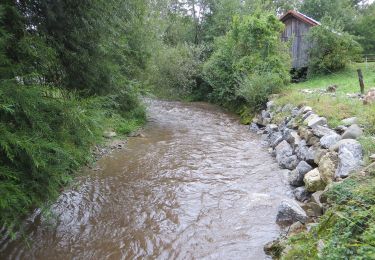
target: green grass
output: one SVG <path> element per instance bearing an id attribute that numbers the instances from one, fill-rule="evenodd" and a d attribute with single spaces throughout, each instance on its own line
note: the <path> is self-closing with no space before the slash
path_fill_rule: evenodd
<path id="1" fill-rule="evenodd" d="M 297 235 L 290 238 L 288 242 L 291 248 L 281 259 L 330 259 L 334 260 L 339 259 L 375 259 L 375 168 L 364 174 L 357 174 L 345 180 L 344 182 L 333 185 L 327 194 L 328 201 L 332 206 L 321 219 L 318 225 L 309 232 L 305 232 Z M 318 241 L 324 246 L 318 251 Z"/>
<path id="2" fill-rule="evenodd" d="M 359 81 L 358 80 L 357 69 L 361 69 L 363 73 L 365 85 L 366 89 L 375 88 L 375 62 L 373 63 L 354 63 L 348 66 L 344 71 L 327 75 L 322 75 L 314 76 L 308 80 L 308 81 L 296 84 L 293 84 L 292 88 L 301 89 L 325 89 L 331 85 L 338 85 L 337 93 L 360 93 Z"/>

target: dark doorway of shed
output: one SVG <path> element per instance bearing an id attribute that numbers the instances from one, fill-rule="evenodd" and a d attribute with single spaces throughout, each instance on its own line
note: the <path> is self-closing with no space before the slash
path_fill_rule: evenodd
<path id="1" fill-rule="evenodd" d="M 292 68 L 290 72 L 291 74 L 292 83 L 297 83 L 301 82 L 306 81 L 307 77 L 308 68 L 307 67 L 303 67 L 301 68 Z"/>

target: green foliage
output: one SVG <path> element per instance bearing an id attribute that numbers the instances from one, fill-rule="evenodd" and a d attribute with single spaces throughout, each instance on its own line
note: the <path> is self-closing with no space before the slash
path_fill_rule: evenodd
<path id="1" fill-rule="evenodd" d="M 334 20 L 339 22 L 346 30 L 352 28 L 354 21 L 355 23 L 355 18 L 358 14 L 355 1 L 349 0 L 329 0 L 331 1 L 323 0 L 304 0 L 301 5 L 299 10 L 303 13 L 319 21 L 321 21 L 326 18 L 330 18 Z"/>
<path id="2" fill-rule="evenodd" d="M 146 54 L 133 46 L 141 48 L 145 45 L 139 43 L 144 34 L 142 19 L 122 18 L 124 13 L 113 13 L 114 9 L 142 15 L 143 1 L 93 1 L 17 1 L 5 0 L 0 3 L 0 202 L 0 226 L 10 231 L 18 230 L 20 222 L 32 209 L 52 200 L 57 196 L 62 187 L 72 179 L 72 173 L 80 166 L 90 161 L 90 149 L 94 143 L 101 141 L 103 129 L 111 128 L 125 134 L 131 132 L 145 121 L 145 113 L 139 99 L 139 90 L 136 84 L 137 72 L 141 71 Z M 130 34 L 140 36 L 130 40 L 122 36 L 124 30 Z M 107 94 L 104 96 L 93 96 L 96 94 Z M 82 99 L 83 95 L 93 95 Z"/>
<path id="3" fill-rule="evenodd" d="M 355 175 L 341 183 L 336 184 L 327 192 L 328 200 L 332 205 L 331 209 L 324 215 L 320 221 L 318 226 L 308 233 L 304 233 L 290 239 L 289 242 L 291 249 L 282 259 L 296 259 L 300 257 L 307 259 L 371 259 L 375 258 L 375 231 L 374 227 L 375 223 L 375 173 L 372 169 L 366 176 Z M 324 246 L 319 253 L 317 249 L 318 240 L 322 241 Z"/>
<path id="4" fill-rule="evenodd" d="M 121 102 L 130 99 L 122 93 L 110 96 L 83 100 L 70 93 L 51 88 L 47 89 L 36 86 L 22 87 L 9 82 L 1 84 L 0 99 L 0 136 L 0 170 L 0 225 L 4 225 L 10 229 L 17 226 L 19 220 L 32 208 L 40 206 L 47 200 L 51 200 L 56 197 L 60 189 L 69 181 L 74 170 L 90 160 L 90 147 L 101 138 L 101 134 L 104 129 L 110 126 L 128 130 L 121 131 L 126 134 L 138 127 L 144 119 L 144 113 L 139 113 L 138 104 L 128 102 L 125 108 Z M 136 119 L 132 112 L 137 113 L 138 118 Z"/>
<path id="5" fill-rule="evenodd" d="M 159 96 L 167 98 L 175 97 L 185 98 L 191 96 L 194 90 L 198 89 L 199 80 L 202 66 L 201 55 L 204 47 L 185 44 L 180 44 L 174 47 L 164 46 L 153 58 L 152 64 L 150 67 L 150 82 L 154 88 L 154 92 Z"/>
<path id="6" fill-rule="evenodd" d="M 210 96 L 211 100 L 222 105 L 229 107 L 240 107 L 245 103 L 255 110 L 260 108 L 266 100 L 268 95 L 277 91 L 288 83 L 289 79 L 289 73 L 290 59 L 288 51 L 285 45 L 280 42 L 279 36 L 284 27 L 274 15 L 255 14 L 251 16 L 235 17 L 233 21 L 231 31 L 224 37 L 219 39 L 216 44 L 216 49 L 213 54 L 204 65 L 203 71 L 205 80 L 210 84 L 213 90 Z"/>
<path id="7" fill-rule="evenodd" d="M 375 26 L 374 28 L 375 20 L 375 3 L 373 3 L 373 4 L 364 10 L 362 14 L 359 18 L 354 27 L 353 32 L 355 35 L 359 36 L 359 40 L 358 41 L 360 42 L 364 49 L 365 54 L 374 54 L 375 56 Z"/>
<path id="8" fill-rule="evenodd" d="M 332 26 L 332 23 L 328 22 L 319 26 L 313 27 L 310 31 L 307 40 L 313 45 L 309 52 L 309 74 L 330 73 L 336 72 L 345 68 L 350 62 L 359 60 L 362 50 L 359 44 L 355 41 L 353 36 L 341 30 L 336 26 Z"/>

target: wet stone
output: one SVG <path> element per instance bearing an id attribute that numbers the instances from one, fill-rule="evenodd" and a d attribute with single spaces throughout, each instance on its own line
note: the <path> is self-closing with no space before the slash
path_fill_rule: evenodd
<path id="1" fill-rule="evenodd" d="M 302 223 L 306 223 L 307 219 L 307 216 L 305 211 L 300 207 L 296 201 L 292 200 L 283 200 L 280 205 L 278 209 L 278 213 L 276 218 L 276 222 L 280 224 L 292 224 L 297 221 L 299 221 Z"/>
<path id="2" fill-rule="evenodd" d="M 301 202 L 304 202 L 310 199 L 311 195 L 312 194 L 308 191 L 307 190 L 304 186 L 300 187 L 299 187 L 294 190 L 293 193 L 296 199 L 297 200 Z"/>

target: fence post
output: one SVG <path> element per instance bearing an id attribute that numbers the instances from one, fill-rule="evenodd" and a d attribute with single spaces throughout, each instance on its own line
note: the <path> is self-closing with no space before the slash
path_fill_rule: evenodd
<path id="1" fill-rule="evenodd" d="M 358 74 L 359 81 L 361 94 L 364 94 L 365 84 L 364 86 L 363 75 L 361 69 L 359 69 L 357 70 Z"/>

